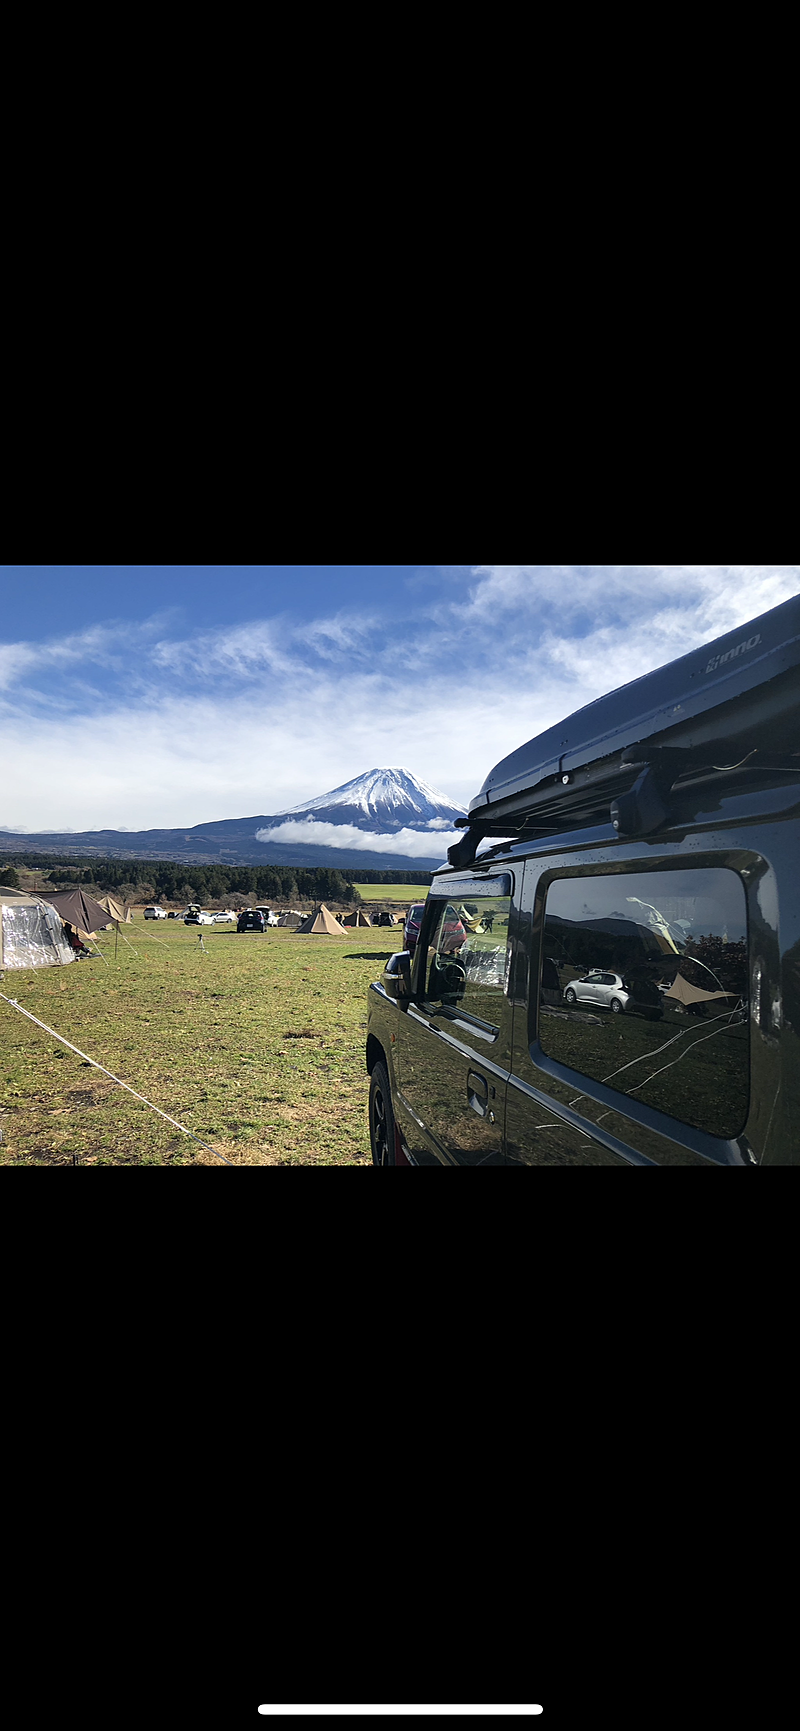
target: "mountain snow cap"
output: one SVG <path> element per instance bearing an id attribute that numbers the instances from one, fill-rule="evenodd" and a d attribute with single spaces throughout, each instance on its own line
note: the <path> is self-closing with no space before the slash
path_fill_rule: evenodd
<path id="1" fill-rule="evenodd" d="M 420 829 L 451 829 L 454 818 L 465 815 L 464 808 L 403 767 L 380 767 L 371 770 L 324 794 L 290 808 L 278 815 L 288 817 L 305 812 L 334 823 L 355 823 L 358 827 L 378 831 L 410 827 Z"/>

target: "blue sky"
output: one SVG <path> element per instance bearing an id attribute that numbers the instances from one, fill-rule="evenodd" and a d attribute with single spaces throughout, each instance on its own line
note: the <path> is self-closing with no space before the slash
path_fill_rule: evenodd
<path id="1" fill-rule="evenodd" d="M 579 706 L 800 592 L 800 566 L 653 565 L 207 566 L 0 566 L 0 752 L 0 825 L 10 829 L 183 826 L 218 818 L 279 812 L 378 765 L 405 766 L 465 807 L 496 760 Z"/>

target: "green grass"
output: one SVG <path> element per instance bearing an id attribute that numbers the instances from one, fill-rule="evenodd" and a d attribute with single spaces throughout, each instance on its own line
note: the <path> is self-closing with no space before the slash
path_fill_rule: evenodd
<path id="1" fill-rule="evenodd" d="M 429 888 L 425 885 L 391 884 L 357 884 L 355 888 L 364 902 L 400 901 L 409 904 L 426 901 Z"/>
<path id="2" fill-rule="evenodd" d="M 198 930 L 176 922 L 147 923 L 138 918 L 124 930 L 138 957 L 120 940 L 114 961 L 114 933 L 101 935 L 100 945 L 108 960 L 79 961 L 66 967 L 5 973 L 0 989 L 236 1163 L 246 1165 L 353 1165 L 369 1161 L 365 1059 L 366 990 L 393 946 L 389 931 L 356 929 L 346 938 L 300 937 L 289 931 L 237 935 L 232 928 L 201 928 L 205 952 L 200 951 Z M 0 1000 L 0 1130 L 0 1165 L 222 1165 L 218 1160 Z"/>

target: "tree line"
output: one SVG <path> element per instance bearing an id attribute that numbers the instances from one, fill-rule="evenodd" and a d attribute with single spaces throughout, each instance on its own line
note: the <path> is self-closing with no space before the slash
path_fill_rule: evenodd
<path id="1" fill-rule="evenodd" d="M 68 859 L 63 856 L 34 853 L 15 854 L 16 865 L 23 864 L 49 875 L 51 884 L 94 884 L 99 890 L 119 892 L 128 899 L 135 894 L 171 901 L 194 900 L 201 902 L 238 895 L 264 902 L 329 899 L 359 904 L 358 883 L 403 883 L 429 885 L 433 877 L 431 871 L 344 871 L 334 867 L 232 866 L 218 864 L 190 865 L 180 862 Z M 13 865 L 0 863 L 0 881 L 17 888 L 18 880 Z"/>

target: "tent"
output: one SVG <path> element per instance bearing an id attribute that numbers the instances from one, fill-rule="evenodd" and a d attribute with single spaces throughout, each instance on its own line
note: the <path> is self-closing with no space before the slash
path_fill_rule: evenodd
<path id="1" fill-rule="evenodd" d="M 664 995 L 665 999 L 676 1000 L 685 1005 L 689 1005 L 719 999 L 739 996 L 738 992 L 709 991 L 695 987 L 678 972 L 670 988 Z"/>
<path id="2" fill-rule="evenodd" d="M 371 923 L 370 919 L 361 909 L 357 909 L 355 912 L 346 916 L 341 923 L 345 927 L 353 928 L 356 927 L 370 927 Z"/>
<path id="3" fill-rule="evenodd" d="M 303 923 L 303 916 L 291 910 L 288 910 L 281 914 L 277 922 L 279 927 L 284 928 L 297 928 Z"/>
<path id="4" fill-rule="evenodd" d="M 97 898 L 97 902 L 100 907 L 106 910 L 116 924 L 123 923 L 132 923 L 131 908 L 125 907 L 110 894 L 105 894 Z"/>
<path id="5" fill-rule="evenodd" d="M 314 910 L 298 928 L 296 935 L 346 935 L 342 926 L 329 911 L 323 903 L 318 910 Z"/>
<path id="6" fill-rule="evenodd" d="M 75 927 L 81 940 L 111 926 L 113 922 L 106 908 L 79 888 L 74 890 L 53 893 L 42 898 L 55 908 L 63 921 L 69 923 Z"/>
<path id="7" fill-rule="evenodd" d="M 61 921 L 55 911 L 41 898 L 0 886 L 0 970 L 5 970 L 62 965 L 74 960 L 74 953 L 64 934 Z"/>

